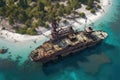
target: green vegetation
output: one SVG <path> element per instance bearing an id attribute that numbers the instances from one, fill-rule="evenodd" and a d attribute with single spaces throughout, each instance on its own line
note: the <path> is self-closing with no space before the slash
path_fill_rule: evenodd
<path id="1" fill-rule="evenodd" d="M 96 6 L 98 7 L 96 8 L 101 9 L 101 6 L 99 5 Z"/>
<path id="2" fill-rule="evenodd" d="M 91 9 L 91 11 L 90 9 L 91 13 L 95 14 L 93 13 L 95 13 L 95 9 Z"/>
<path id="3" fill-rule="evenodd" d="M 87 6 L 86 9 L 89 10 L 92 8 L 89 6 Z"/>
<path id="4" fill-rule="evenodd" d="M 79 14 L 80 16 L 80 17 L 84 18 L 85 17 L 85 13 L 83 12 Z"/>
<path id="5" fill-rule="evenodd" d="M 76 9 L 81 7 L 81 3 L 87 5 L 87 8 L 85 9 L 91 10 L 92 13 L 94 13 L 93 7 L 94 9 L 94 3 L 93 5 L 94 1 L 100 2 L 98 1 L 100 0 L 68 0 L 67 5 L 61 4 L 58 3 L 62 0 L 0 0 L 0 16 L 4 16 L 4 17 L 8 18 L 10 24 L 13 25 L 16 23 L 25 24 L 25 28 L 21 27 L 17 30 L 15 30 L 19 33 L 26 34 L 32 34 L 30 35 L 36 34 L 35 28 L 39 26 L 46 26 L 44 27 L 49 28 L 48 24 L 45 23 L 48 22 L 50 23 L 54 18 L 62 17 L 69 14 L 75 10 Z M 80 13 L 80 16 L 83 17 L 86 15 L 84 13 Z M 96 6 L 99 8 L 100 8 L 100 6 Z M 63 0 L 65 1 L 67 0 Z"/>
<path id="6" fill-rule="evenodd" d="M 66 24 L 67 22 L 67 20 L 64 20 L 63 23 Z"/>
<path id="7" fill-rule="evenodd" d="M 18 28 L 17 33 L 24 34 L 28 34 L 33 35 L 37 34 L 36 30 L 33 28 L 31 28 L 23 27 L 19 29 Z"/>
<path id="8" fill-rule="evenodd" d="M 95 13 L 96 12 L 95 8 L 99 8 L 100 10 L 101 8 L 100 4 L 99 6 L 98 4 L 97 7 L 96 6 L 94 3 L 95 1 L 99 3 L 100 3 L 100 0 L 88 0 L 86 9 L 91 11 L 91 13 Z"/>

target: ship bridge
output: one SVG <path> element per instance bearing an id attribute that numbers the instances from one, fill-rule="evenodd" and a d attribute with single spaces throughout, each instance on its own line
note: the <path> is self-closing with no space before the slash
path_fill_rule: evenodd
<path id="1" fill-rule="evenodd" d="M 74 33 L 74 31 L 72 27 L 73 26 L 70 26 L 66 28 L 65 27 L 59 28 L 59 26 L 57 22 L 55 20 L 52 24 L 51 38 L 51 40 L 56 41 L 64 37 L 65 37 L 70 34 Z"/>

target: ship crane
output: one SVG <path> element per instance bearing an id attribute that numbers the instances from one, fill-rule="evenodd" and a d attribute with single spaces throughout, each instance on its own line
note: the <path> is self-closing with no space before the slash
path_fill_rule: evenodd
<path id="1" fill-rule="evenodd" d="M 52 32 L 51 30 L 52 39 L 58 39 L 59 37 L 57 29 L 59 25 L 58 24 L 55 19 L 54 21 L 53 19 L 52 24 Z"/>

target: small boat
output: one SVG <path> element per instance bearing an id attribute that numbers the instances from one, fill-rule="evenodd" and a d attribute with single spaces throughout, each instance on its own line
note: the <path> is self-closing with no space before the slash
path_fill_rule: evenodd
<path id="1" fill-rule="evenodd" d="M 7 49 L 0 49 L 0 54 L 3 54 L 7 52 L 9 50 Z"/>

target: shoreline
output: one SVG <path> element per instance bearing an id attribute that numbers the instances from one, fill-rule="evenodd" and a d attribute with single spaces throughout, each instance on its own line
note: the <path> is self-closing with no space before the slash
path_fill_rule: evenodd
<path id="1" fill-rule="evenodd" d="M 3 39 L 15 42 L 21 42 L 35 40 L 40 40 L 40 38 L 44 38 L 45 36 L 41 34 L 42 35 L 37 35 L 33 36 L 29 35 L 24 35 L 16 33 L 11 32 L 6 30 L 0 30 L 0 38 L 5 38 Z M 101 9 L 94 14 L 90 13 L 90 10 L 88 13 L 88 11 L 84 9 L 84 7 L 76 10 L 78 11 L 82 11 L 86 14 L 87 20 L 87 25 L 93 23 L 97 20 L 101 18 L 105 13 L 111 5 L 112 1 L 110 0 L 100 0 L 101 2 L 100 1 L 100 6 L 103 8 Z M 74 23 L 72 24 L 73 28 L 77 29 L 84 28 L 82 26 L 86 25 L 85 24 L 85 19 L 83 18 L 77 18 L 73 20 L 68 20 L 69 23 Z M 43 34 L 48 35 L 50 34 L 50 30 L 47 31 Z M 66 26 L 68 26 L 67 24 Z"/>

